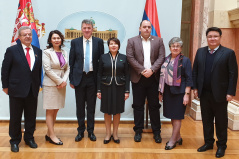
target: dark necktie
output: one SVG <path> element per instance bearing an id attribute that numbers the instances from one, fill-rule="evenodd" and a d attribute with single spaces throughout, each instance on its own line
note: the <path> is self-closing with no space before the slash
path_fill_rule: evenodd
<path id="1" fill-rule="evenodd" d="M 26 48 L 27 52 L 26 54 L 26 58 L 28 62 L 30 68 L 31 70 L 31 61 L 29 52 L 30 48 Z"/>

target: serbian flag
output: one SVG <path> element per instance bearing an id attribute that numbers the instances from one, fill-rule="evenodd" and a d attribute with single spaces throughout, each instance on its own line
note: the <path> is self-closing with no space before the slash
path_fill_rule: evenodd
<path id="1" fill-rule="evenodd" d="M 156 2 L 155 0 L 146 0 L 146 2 L 143 16 L 142 21 L 145 20 L 147 20 L 151 22 L 152 26 L 152 28 L 151 35 L 161 37 L 159 24 L 158 17 Z"/>
<path id="2" fill-rule="evenodd" d="M 12 38 L 11 45 L 14 45 L 21 42 L 20 41 L 18 38 L 18 29 L 22 26 L 27 26 L 31 27 L 32 31 L 32 42 L 31 44 L 39 48 L 40 48 L 39 41 L 38 37 L 42 35 L 43 34 L 37 34 L 40 33 L 44 30 L 45 31 L 44 27 L 44 23 L 42 23 L 42 25 L 39 24 L 37 19 L 34 18 L 34 16 L 32 4 L 31 0 L 19 0 L 18 8 L 15 23 L 13 34 Z M 43 70 L 41 78 L 43 79 Z M 41 88 L 42 86 L 42 81 L 41 83 Z M 37 28 L 38 25 L 38 30 Z M 37 25 L 36 23 L 37 21 Z M 40 26 L 42 27 L 39 27 Z"/>

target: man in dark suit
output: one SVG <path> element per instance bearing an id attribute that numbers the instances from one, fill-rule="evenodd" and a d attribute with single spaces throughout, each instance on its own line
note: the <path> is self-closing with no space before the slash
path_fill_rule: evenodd
<path id="1" fill-rule="evenodd" d="M 70 81 L 70 86 L 75 89 L 76 104 L 78 124 L 78 134 L 75 138 L 75 142 L 81 141 L 84 136 L 84 132 L 86 128 L 85 125 L 85 106 L 87 111 L 87 126 L 88 136 L 91 141 L 96 141 L 96 137 L 94 134 L 94 120 L 96 99 L 97 89 L 97 75 L 100 55 L 104 54 L 104 49 L 103 40 L 99 38 L 92 36 L 93 28 L 93 24 L 91 20 L 86 19 L 82 21 L 81 29 L 82 29 L 83 36 L 75 39 L 71 41 L 71 46 L 69 59 L 70 69 L 70 73 L 69 77 Z M 87 104 L 87 108 L 85 105 L 85 101 Z"/>
<path id="2" fill-rule="evenodd" d="M 204 137 L 205 144 L 199 148 L 198 148 L 197 152 L 202 152 L 213 148 L 214 140 L 214 119 L 215 117 L 216 135 L 218 139 L 217 144 L 218 149 L 216 153 L 216 157 L 220 157 L 224 156 L 225 152 L 227 140 L 227 136 L 228 118 L 227 109 L 228 101 L 231 101 L 236 92 L 236 88 L 238 75 L 238 68 L 235 53 L 234 51 L 228 48 L 222 46 L 220 43 L 222 32 L 219 28 L 215 27 L 207 28 L 206 34 L 208 46 L 204 47 L 198 49 L 194 62 L 193 69 L 194 95 L 200 98 L 201 113 L 202 117 Z"/>
<path id="3" fill-rule="evenodd" d="M 145 20 L 140 23 L 139 31 L 141 32 L 140 35 L 129 39 L 126 50 L 127 59 L 131 67 L 131 78 L 133 94 L 133 104 L 132 106 L 134 110 L 134 121 L 135 125 L 134 128 L 135 134 L 134 138 L 135 142 L 141 142 L 142 135 L 142 130 L 144 127 L 144 112 L 145 98 L 147 97 L 149 108 L 150 119 L 154 135 L 155 143 L 161 143 L 162 139 L 160 135 L 161 131 L 160 113 L 159 110 L 161 106 L 159 103 L 158 94 L 159 96 L 158 87 L 158 82 L 159 78 L 160 68 L 164 61 L 165 53 L 165 48 L 162 39 L 158 37 L 150 35 L 152 27 L 150 22 L 147 20 Z"/>
<path id="4" fill-rule="evenodd" d="M 21 141 L 22 137 L 21 128 L 21 123 L 22 113 L 24 109 L 25 128 L 24 137 L 25 143 L 32 148 L 37 148 L 33 135 L 35 130 L 36 122 L 37 99 L 41 81 L 42 55 L 42 51 L 38 48 L 32 45 L 31 46 L 32 38 L 32 33 L 31 28 L 26 26 L 22 26 L 18 31 L 19 37 L 21 43 L 7 48 L 4 59 L 2 65 L 1 73 L 2 87 L 4 92 L 9 95 L 10 107 L 10 121 L 9 130 L 11 149 L 12 152 L 18 152 L 19 148 L 18 146 Z"/>

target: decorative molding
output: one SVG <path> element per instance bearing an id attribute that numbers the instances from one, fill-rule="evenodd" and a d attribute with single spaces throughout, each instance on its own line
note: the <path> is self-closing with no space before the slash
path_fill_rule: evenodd
<path id="1" fill-rule="evenodd" d="M 228 11 L 230 22 L 232 22 L 235 27 L 235 28 L 239 28 L 239 6 L 238 8 L 231 10 Z"/>

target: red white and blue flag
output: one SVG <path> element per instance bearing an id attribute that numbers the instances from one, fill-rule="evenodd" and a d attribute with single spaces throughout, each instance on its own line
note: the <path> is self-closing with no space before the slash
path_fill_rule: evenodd
<path id="1" fill-rule="evenodd" d="M 39 21 L 36 19 L 34 17 L 33 9 L 31 0 L 19 0 L 19 2 L 15 24 L 12 38 L 11 45 L 14 45 L 21 42 L 20 41 L 18 38 L 18 29 L 22 26 L 27 26 L 31 27 L 32 31 L 32 42 L 31 44 L 39 48 L 40 48 L 39 42 L 39 38 L 41 38 L 45 33 L 45 24 L 43 23 L 39 24 Z M 42 74 L 42 79 L 43 77 L 43 72 Z"/>
<path id="2" fill-rule="evenodd" d="M 142 20 L 147 20 L 151 22 L 152 26 L 152 28 L 151 35 L 161 37 L 159 23 L 157 10 L 156 1 L 154 0 L 146 0 L 146 2 L 143 16 Z"/>

